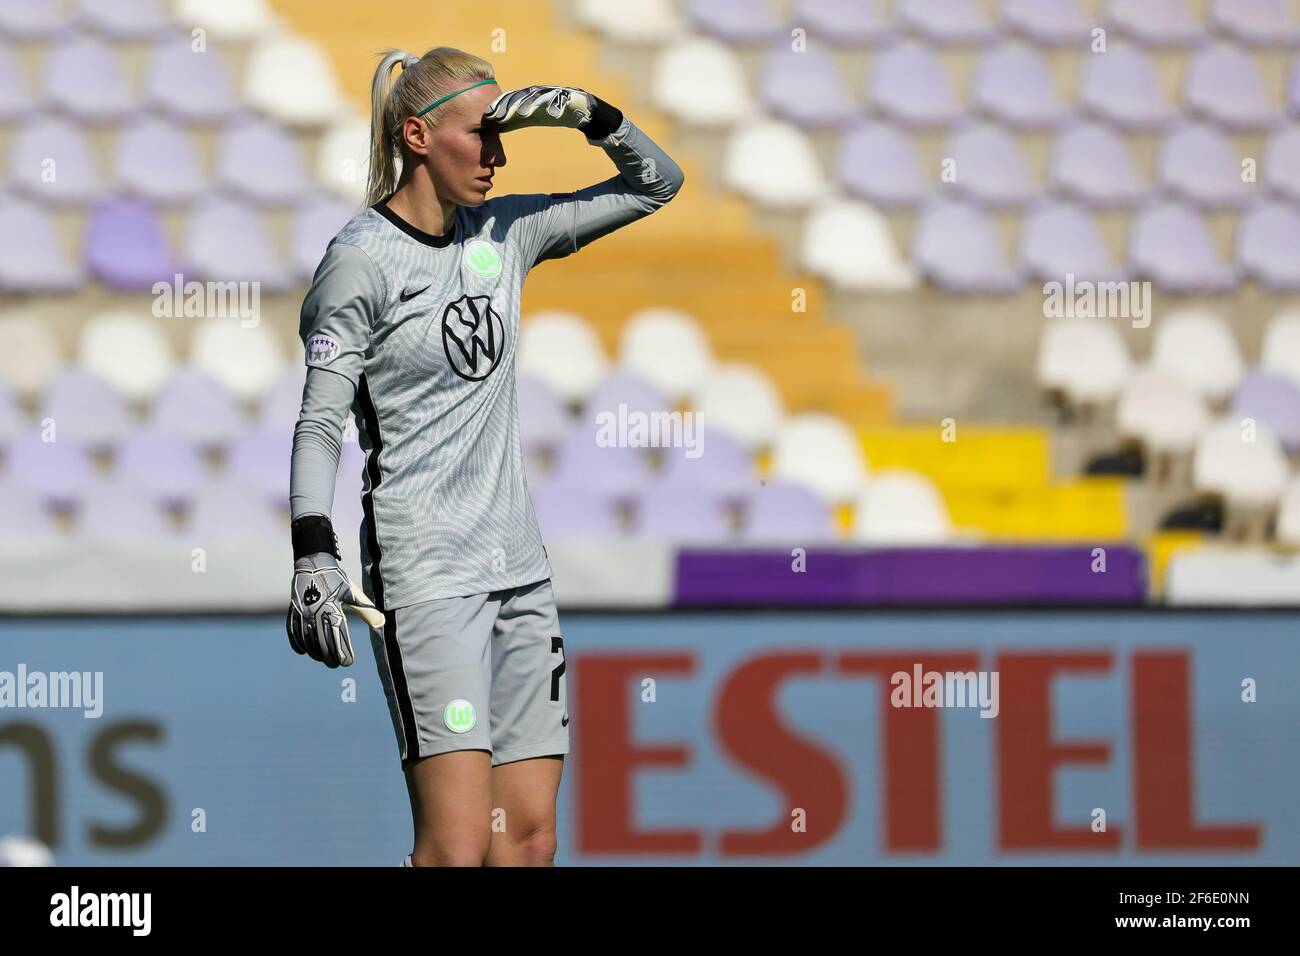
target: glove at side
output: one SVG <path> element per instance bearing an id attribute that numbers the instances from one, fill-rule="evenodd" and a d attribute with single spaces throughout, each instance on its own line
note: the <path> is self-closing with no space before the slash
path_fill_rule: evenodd
<path id="1" fill-rule="evenodd" d="M 306 654 L 330 667 L 351 666 L 355 659 L 344 610 L 354 610 L 370 627 L 383 628 L 385 617 L 343 571 L 334 555 L 327 553 L 318 553 L 296 559 L 286 628 L 291 646 L 298 654 Z"/>

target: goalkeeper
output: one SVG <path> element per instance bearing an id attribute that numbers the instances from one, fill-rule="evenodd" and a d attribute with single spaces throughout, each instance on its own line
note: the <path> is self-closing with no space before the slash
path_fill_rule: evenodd
<path id="1" fill-rule="evenodd" d="M 391 50 L 380 61 L 372 85 L 372 138 L 367 205 L 330 242 L 303 304 L 300 326 L 308 370 L 292 453 L 291 492 L 295 565 L 287 627 L 292 648 L 330 666 L 351 665 L 354 655 L 343 610 L 356 609 L 368 624 L 411 800 L 416 840 L 405 865 L 550 864 L 555 848 L 555 803 L 569 734 L 564 652 L 549 564 L 530 499 L 521 451 L 514 368 L 523 281 L 537 263 L 570 255 L 600 237 L 657 211 L 674 197 L 684 182 L 679 166 L 614 106 L 579 88 L 537 85 L 502 93 L 486 60 L 442 46 L 419 56 Z M 506 163 L 502 134 L 533 125 L 576 129 L 610 158 L 615 175 L 575 192 L 488 197 L 496 169 Z M 365 460 L 360 586 L 340 569 L 331 512 L 344 418 L 353 410 Z M 493 808 L 504 809 L 505 832 L 493 832 Z"/>

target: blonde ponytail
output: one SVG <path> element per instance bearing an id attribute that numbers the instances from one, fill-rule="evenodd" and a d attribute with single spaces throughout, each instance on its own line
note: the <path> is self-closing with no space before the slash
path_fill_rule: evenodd
<path id="1" fill-rule="evenodd" d="M 472 83 L 490 80 L 493 75 L 491 64 L 479 57 L 452 47 L 436 47 L 417 57 L 405 51 L 390 49 L 382 53 L 372 81 L 371 94 L 371 152 L 366 203 L 367 207 L 381 202 L 393 193 L 397 185 L 402 144 L 401 131 L 406 118 L 420 114 L 431 103 Z M 421 116 L 432 127 L 437 127 L 439 107 Z M 399 63 L 403 71 L 394 79 L 391 73 Z"/>

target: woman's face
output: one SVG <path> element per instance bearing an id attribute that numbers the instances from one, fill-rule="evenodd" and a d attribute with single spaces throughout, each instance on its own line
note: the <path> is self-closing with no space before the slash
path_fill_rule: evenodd
<path id="1" fill-rule="evenodd" d="M 460 94 L 438 107 L 438 126 L 430 128 L 416 118 L 409 118 L 403 126 L 407 144 L 422 160 L 428 170 L 440 199 L 467 206 L 479 206 L 486 200 L 496 167 L 507 164 L 499 133 L 482 123 L 483 114 L 489 104 L 502 93 L 499 85 L 492 83 L 476 87 Z"/>

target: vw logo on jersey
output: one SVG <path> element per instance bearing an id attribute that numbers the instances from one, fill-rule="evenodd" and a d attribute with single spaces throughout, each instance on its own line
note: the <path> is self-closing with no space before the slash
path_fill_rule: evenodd
<path id="1" fill-rule="evenodd" d="M 502 259 L 496 248 L 488 242 L 481 240 L 474 240 L 466 245 L 463 260 L 465 266 L 475 275 L 487 279 L 497 278 L 502 272 Z"/>
<path id="2" fill-rule="evenodd" d="M 465 733 L 472 729 L 476 722 L 476 714 L 474 706 L 467 700 L 458 698 L 451 701 L 444 707 L 443 718 L 445 726 L 454 733 L 461 734 Z"/>
<path id="3" fill-rule="evenodd" d="M 448 362 L 455 374 L 465 380 L 474 381 L 486 379 L 497 366 L 505 349 L 505 329 L 503 320 L 492 307 L 490 297 L 465 295 L 447 305 L 442 318 L 442 339 Z"/>

